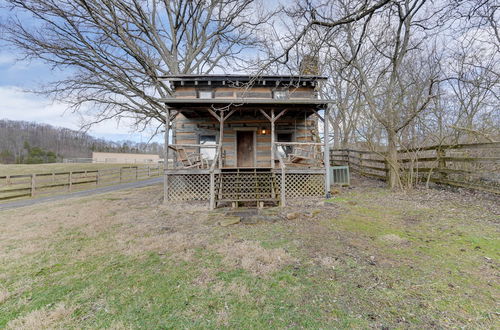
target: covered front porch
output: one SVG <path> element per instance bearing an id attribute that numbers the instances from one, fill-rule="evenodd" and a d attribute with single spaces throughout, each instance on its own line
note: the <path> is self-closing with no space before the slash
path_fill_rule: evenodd
<path id="1" fill-rule="evenodd" d="M 208 200 L 211 209 L 227 204 L 235 206 L 241 203 L 255 202 L 258 207 L 270 203 L 285 205 L 288 198 L 329 195 L 328 173 L 329 161 L 328 149 L 324 140 L 319 139 L 317 120 L 324 121 L 317 111 L 321 108 L 327 110 L 319 100 L 309 100 L 307 104 L 280 104 L 264 105 L 246 104 L 242 107 L 231 104 L 216 107 L 212 104 L 205 104 L 199 107 L 186 107 L 185 102 L 181 106 L 170 103 L 166 111 L 166 137 L 173 131 L 172 143 L 166 138 L 165 142 L 167 146 L 166 159 L 174 159 L 170 165 L 167 161 L 165 168 L 165 200 L 179 201 L 192 200 Z M 328 125 L 321 125 L 323 129 L 323 136 L 328 136 Z M 203 100 L 207 103 L 216 100 Z"/>

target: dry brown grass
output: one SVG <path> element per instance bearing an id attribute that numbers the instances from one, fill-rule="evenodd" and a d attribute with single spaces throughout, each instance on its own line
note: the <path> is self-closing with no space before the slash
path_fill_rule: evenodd
<path id="1" fill-rule="evenodd" d="M 172 254 L 184 260 L 189 260 L 195 248 L 205 246 L 207 238 L 206 212 L 200 213 L 195 217 L 185 213 L 183 208 L 168 208 L 158 203 L 158 188 L 142 188 L 139 194 L 131 196 L 129 192 L 121 192 L 113 193 L 112 204 L 106 194 L 68 202 L 47 203 L 41 206 L 5 211 L 3 218 L 10 224 L 0 231 L 0 257 L 6 261 L 15 259 L 47 249 L 52 239 L 66 235 L 79 235 L 89 238 L 95 238 L 106 233 L 111 236 L 107 239 L 95 240 L 92 245 L 80 247 L 74 258 L 80 260 L 93 256 L 105 254 L 115 251 L 128 255 L 139 255 L 148 252 L 157 252 L 161 254 Z M 196 206 L 191 209 L 197 211 Z"/>
<path id="2" fill-rule="evenodd" d="M 395 234 L 388 234 L 378 237 L 378 240 L 394 247 L 402 246 L 404 245 L 408 245 L 409 243 L 409 241 Z"/>
<path id="3" fill-rule="evenodd" d="M 217 224 L 225 211 L 207 212 L 206 204 L 188 203 L 165 205 L 161 203 L 161 186 L 156 186 L 6 211 L 0 213 L 0 268 L 5 267 L 8 271 L 0 273 L 0 309 L 8 311 L 0 327 L 23 328 L 109 327 L 115 329 L 128 329 L 148 325 L 152 328 L 166 327 L 164 311 L 174 310 L 177 328 L 237 327 L 244 328 L 250 323 L 262 328 L 312 327 L 328 328 L 345 319 L 348 327 L 403 327 L 411 325 L 394 320 L 394 314 L 420 322 L 414 327 L 491 326 L 495 316 L 492 297 L 497 293 L 498 264 L 492 245 L 498 228 L 494 226 L 497 204 L 479 199 L 450 201 L 451 193 L 431 198 L 427 192 L 393 193 L 368 187 L 349 190 L 323 205 L 316 200 L 291 201 L 284 210 L 271 210 L 280 213 L 297 212 L 302 215 L 296 220 L 221 227 Z M 82 282 L 68 292 L 75 279 Z"/>
<path id="4" fill-rule="evenodd" d="M 0 287 L 0 304 L 1 304 L 10 297 L 10 293 L 6 288 Z"/>
<path id="5" fill-rule="evenodd" d="M 67 324 L 71 323 L 71 315 L 74 311 L 74 307 L 69 307 L 62 303 L 58 303 L 52 308 L 44 308 L 36 310 L 10 321 L 7 325 L 7 329 L 39 330 L 40 329 L 64 329 Z"/>
<path id="6" fill-rule="evenodd" d="M 220 253 L 223 257 L 223 261 L 230 267 L 240 267 L 257 276 L 263 276 L 279 270 L 285 266 L 294 263 L 296 260 L 292 257 L 282 248 L 268 249 L 263 248 L 258 242 L 252 241 L 244 241 L 240 242 L 234 241 L 226 241 L 216 247 L 216 251 Z"/>
<path id="7" fill-rule="evenodd" d="M 243 283 L 239 281 L 233 281 L 228 284 L 221 282 L 217 282 L 212 288 L 213 291 L 217 293 L 222 294 L 226 293 L 231 295 L 235 295 L 241 298 L 248 296 L 250 292 L 247 286 Z"/>

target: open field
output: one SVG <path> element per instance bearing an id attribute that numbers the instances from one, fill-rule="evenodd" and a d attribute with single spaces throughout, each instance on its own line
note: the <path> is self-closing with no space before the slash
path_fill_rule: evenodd
<path id="1" fill-rule="evenodd" d="M 76 171 L 95 170 L 100 169 L 119 168 L 117 167 L 136 165 L 134 164 L 126 164 L 104 163 L 53 163 L 49 164 L 0 164 L 0 176 L 7 175 L 15 175 L 47 173 L 60 172 Z M 145 166 L 142 164 L 137 164 L 140 166 Z"/>
<path id="2" fill-rule="evenodd" d="M 343 190 L 328 203 L 309 200 L 293 203 L 284 210 L 266 209 L 272 220 L 249 225 L 241 224 L 224 227 L 217 225 L 224 215 L 223 211 L 207 212 L 204 204 L 161 205 L 161 187 L 157 186 L 0 212 L 0 328 L 93 328 L 98 327 L 125 328 L 340 328 L 357 327 L 440 328 L 444 327 L 499 328 L 498 302 L 500 297 L 499 272 L 499 200 L 495 197 L 483 197 L 436 190 L 393 193 L 372 184 Z M 294 221 L 278 217 L 297 211 Z"/>

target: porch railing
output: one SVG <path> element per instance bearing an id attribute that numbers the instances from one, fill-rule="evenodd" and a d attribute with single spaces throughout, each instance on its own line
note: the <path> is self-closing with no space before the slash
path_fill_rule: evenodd
<path id="1" fill-rule="evenodd" d="M 281 156 L 277 149 L 280 146 L 290 146 L 294 147 L 291 154 L 287 156 L 295 157 L 297 161 L 301 159 L 312 162 L 313 163 L 308 165 L 319 166 L 323 166 L 322 155 L 323 154 L 319 148 L 324 145 L 323 143 L 311 142 L 274 142 L 273 150 L 275 157 L 278 156 L 281 164 L 281 162 L 285 162 Z M 293 159 L 286 159 L 289 163 L 293 163 Z M 300 164 L 300 162 L 297 163 Z"/>

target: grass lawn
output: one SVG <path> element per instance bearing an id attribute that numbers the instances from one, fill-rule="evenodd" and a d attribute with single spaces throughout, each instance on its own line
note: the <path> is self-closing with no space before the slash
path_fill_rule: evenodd
<path id="1" fill-rule="evenodd" d="M 7 175 L 14 175 L 35 174 L 59 172 L 76 171 L 95 170 L 100 169 L 115 168 L 123 166 L 135 166 L 135 164 L 125 164 L 103 163 L 52 163 L 48 164 L 0 164 L 0 176 Z M 143 164 L 138 164 L 138 166 L 148 166 Z M 157 166 L 156 164 L 150 166 Z"/>
<path id="2" fill-rule="evenodd" d="M 315 200 L 304 200 L 291 203 L 285 210 L 267 209 L 267 213 L 280 215 L 298 211 L 296 219 L 221 227 L 218 223 L 224 215 L 221 210 L 208 212 L 205 205 L 193 203 L 161 205 L 161 186 L 151 187 L 0 212 L 0 328 L 145 328 L 364 328 L 368 327 L 425 328 L 434 327 L 499 328 L 499 207 L 498 199 L 433 190 L 392 193 L 375 185 L 343 190 L 328 203 L 322 204 Z"/>

